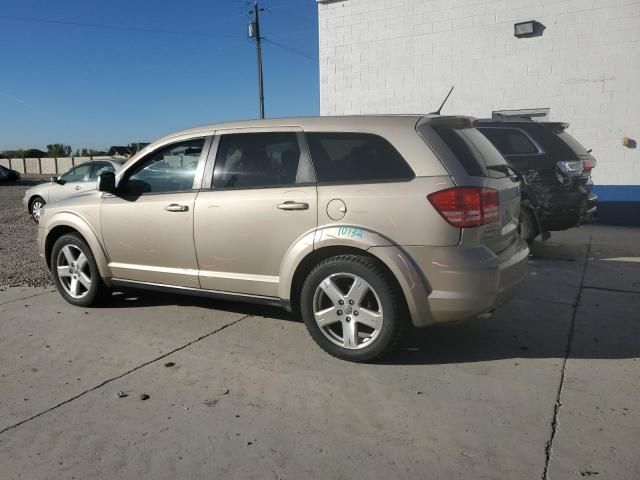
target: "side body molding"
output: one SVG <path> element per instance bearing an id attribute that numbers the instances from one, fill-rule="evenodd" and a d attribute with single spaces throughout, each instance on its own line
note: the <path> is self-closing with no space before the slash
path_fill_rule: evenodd
<path id="1" fill-rule="evenodd" d="M 49 236 L 56 227 L 72 228 L 76 230 L 82 235 L 89 246 L 95 258 L 101 277 L 106 278 L 112 277 L 112 273 L 109 267 L 109 262 L 107 254 L 103 247 L 99 234 L 91 227 L 91 222 L 74 212 L 68 211 L 62 211 L 54 214 L 51 220 L 47 221 L 48 230 L 45 234 L 45 240 L 41 246 L 41 252 L 44 256 L 46 250 L 46 246 L 49 241 Z"/>
<path id="2" fill-rule="evenodd" d="M 290 294 L 295 271 L 305 257 L 314 251 L 325 247 L 342 246 L 356 248 L 367 252 L 377 258 L 386 265 L 395 277 L 402 290 L 407 303 L 413 324 L 417 326 L 423 326 L 432 322 L 432 316 L 429 309 L 428 296 L 431 290 L 426 280 L 414 264 L 410 256 L 399 246 L 395 244 L 389 239 L 373 231 L 354 225 L 334 225 L 318 229 L 299 238 L 289 251 L 282 263 L 280 271 L 279 297 L 286 301 L 290 301 Z"/>

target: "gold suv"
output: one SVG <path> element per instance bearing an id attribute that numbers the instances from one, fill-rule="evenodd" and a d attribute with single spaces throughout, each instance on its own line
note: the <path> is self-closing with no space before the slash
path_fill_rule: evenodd
<path id="1" fill-rule="evenodd" d="M 141 288 L 276 305 L 300 313 L 313 339 L 328 353 L 351 361 L 372 361 L 397 347 L 404 328 L 411 323 L 418 327 L 463 319 L 491 311 L 513 295 L 514 288 L 526 275 L 528 248 L 517 231 L 520 200 L 519 180 L 490 142 L 475 128 L 473 118 L 429 115 L 296 118 L 232 123 L 200 127 L 166 136 L 143 149 L 117 172 L 100 175 L 97 189 L 44 207 L 39 224 L 39 248 L 64 299 L 83 308 L 97 303 L 114 289 Z"/>

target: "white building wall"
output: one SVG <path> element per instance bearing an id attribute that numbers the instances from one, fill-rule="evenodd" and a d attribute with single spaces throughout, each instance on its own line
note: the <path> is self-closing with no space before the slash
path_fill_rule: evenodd
<path id="1" fill-rule="evenodd" d="M 629 137 L 640 143 L 640 0 L 319 0 L 321 115 L 371 113 L 424 113 L 437 109 L 450 87 L 455 84 L 455 89 L 442 114 L 464 114 L 488 118 L 494 110 L 534 108 L 550 108 L 549 119 L 571 122 L 570 132 L 594 153 L 599 162 L 594 172 L 594 182 L 601 185 L 640 185 L 640 149 L 622 146 L 622 137 Z M 513 36 L 515 22 L 535 20 L 546 26 L 542 36 L 519 39 Z"/>

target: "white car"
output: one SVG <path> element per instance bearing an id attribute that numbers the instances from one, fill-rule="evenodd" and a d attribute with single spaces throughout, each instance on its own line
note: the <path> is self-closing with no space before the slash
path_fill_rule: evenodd
<path id="1" fill-rule="evenodd" d="M 46 203 L 50 203 L 74 196 L 96 188 L 98 176 L 106 172 L 116 172 L 127 160 L 123 158 L 112 158 L 103 160 L 95 160 L 76 165 L 60 176 L 52 177 L 50 182 L 37 185 L 27 190 L 23 198 L 23 206 L 26 212 L 30 214 L 35 221 L 39 222 L 41 211 Z"/>

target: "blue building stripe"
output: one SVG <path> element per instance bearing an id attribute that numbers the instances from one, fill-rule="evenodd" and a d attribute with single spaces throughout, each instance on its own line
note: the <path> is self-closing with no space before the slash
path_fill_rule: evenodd
<path id="1" fill-rule="evenodd" d="M 592 189 L 598 196 L 598 201 L 602 202 L 625 201 L 640 202 L 640 185 L 594 185 Z"/>
<path id="2" fill-rule="evenodd" d="M 592 189 L 598 196 L 598 207 L 597 222 L 603 224 L 631 226 L 640 226 L 640 185 L 594 185 Z"/>

